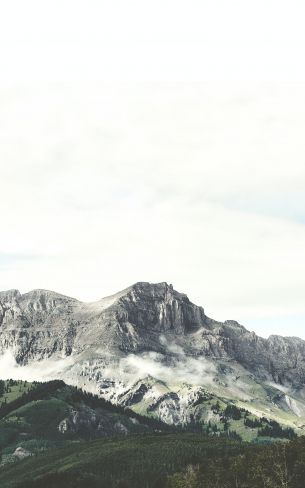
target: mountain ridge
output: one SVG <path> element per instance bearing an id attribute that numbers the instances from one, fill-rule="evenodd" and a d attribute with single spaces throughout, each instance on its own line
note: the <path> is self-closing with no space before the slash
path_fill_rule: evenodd
<path id="1" fill-rule="evenodd" d="M 305 422 L 305 341 L 300 338 L 272 335 L 268 339 L 260 337 L 234 320 L 220 322 L 207 316 L 203 307 L 193 304 L 186 295 L 175 290 L 172 285 L 163 282 L 159 283 L 138 282 L 117 293 L 94 302 L 85 302 L 51 291 L 38 289 L 22 294 L 15 289 L 0 293 L 0 355 L 10 354 L 16 363 L 14 373 L 32 370 L 39 364 L 45 372 L 50 371 L 46 379 L 61 379 L 94 392 L 113 402 L 119 403 L 122 397 L 141 413 L 152 412 L 162 420 L 171 423 L 188 422 L 195 416 L 206 415 L 203 408 L 192 407 L 200 398 L 202 387 L 218 398 L 227 398 L 260 415 L 266 415 L 300 428 Z M 149 377 L 155 378 L 157 383 L 148 382 Z M 140 391 L 137 382 L 142 381 Z"/>
<path id="2" fill-rule="evenodd" d="M 105 300 L 112 299 L 123 296 L 136 287 L 141 286 L 163 286 L 167 287 L 175 292 L 175 294 L 185 297 L 188 301 L 194 305 L 189 298 L 187 294 L 179 292 L 173 288 L 173 285 L 166 282 L 152 283 L 143 281 L 139 281 L 130 286 L 127 287 L 118 292 L 95 300 L 85 301 L 53 290 L 41 288 L 35 288 L 22 293 L 21 293 L 19 289 L 9 289 L 0 291 L 0 299 L 6 296 L 14 295 L 23 298 L 41 294 L 44 295 L 48 295 L 60 298 L 64 298 L 77 303 L 85 305 L 89 305 L 98 304 Z M 287 339 L 296 339 L 305 342 L 305 340 L 298 336 L 294 336 L 277 334 L 271 334 L 267 337 L 263 337 L 259 335 L 254 331 L 250 331 L 246 326 L 233 319 L 227 319 L 223 321 L 210 319 L 216 323 L 231 324 L 235 325 L 251 333 L 251 332 L 260 338 L 267 341 L 271 338 L 276 337 Z M 202 308 L 199 304 L 195 306 Z"/>

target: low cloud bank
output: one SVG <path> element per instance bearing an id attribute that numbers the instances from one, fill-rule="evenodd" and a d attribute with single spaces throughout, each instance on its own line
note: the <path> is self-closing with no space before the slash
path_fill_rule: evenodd
<path id="1" fill-rule="evenodd" d="M 0 356 L 0 379 L 8 379 L 32 381 L 44 381 L 52 379 L 60 378 L 63 370 L 72 365 L 73 361 L 70 357 L 56 360 L 52 359 L 47 359 L 40 361 L 36 361 L 27 365 L 19 365 L 15 360 L 13 351 L 9 350 Z"/>
<path id="2" fill-rule="evenodd" d="M 211 362 L 202 357 L 196 358 L 188 357 L 184 355 L 168 360 L 167 356 L 152 352 L 139 355 L 130 354 L 120 362 L 119 374 L 124 378 L 134 381 L 144 377 L 151 376 L 159 380 L 164 381 L 169 384 L 175 384 L 184 382 L 196 385 L 211 385 L 217 373 L 215 365 Z"/>

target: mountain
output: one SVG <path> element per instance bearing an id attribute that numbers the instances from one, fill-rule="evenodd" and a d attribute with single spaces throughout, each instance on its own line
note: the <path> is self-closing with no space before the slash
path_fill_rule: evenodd
<path id="1" fill-rule="evenodd" d="M 183 424 L 205 422 L 221 431 L 227 428 L 225 410 L 232 404 L 243 413 L 229 419 L 230 428 L 249 439 L 257 437 L 260 427 L 250 422 L 245 434 L 245 412 L 253 418 L 262 417 L 274 420 L 301 433 L 305 430 L 305 341 L 297 338 L 274 336 L 264 339 L 234 321 L 219 322 L 208 317 L 203 308 L 192 303 L 185 294 L 179 293 L 166 283 L 153 284 L 140 282 L 116 294 L 93 303 L 85 303 L 50 291 L 36 290 L 25 294 L 12 290 L 0 293 L 0 366 L 7 371 L 0 376 L 40 380 L 60 379 L 94 393 L 121 406 L 131 408 L 138 413 L 155 417 L 170 424 Z"/>

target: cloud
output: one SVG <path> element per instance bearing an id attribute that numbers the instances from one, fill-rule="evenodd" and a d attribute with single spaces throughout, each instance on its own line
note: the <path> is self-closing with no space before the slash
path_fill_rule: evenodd
<path id="1" fill-rule="evenodd" d="M 160 354 L 150 352 L 139 355 L 129 355 L 120 362 L 120 373 L 123 378 L 128 378 L 132 383 L 139 379 L 150 376 L 167 383 L 173 385 L 181 383 L 189 383 L 195 385 L 203 385 L 208 386 L 213 384 L 213 380 L 216 375 L 216 369 L 214 364 L 203 357 L 197 358 L 185 357 L 179 357 L 179 359 L 172 359 L 169 363 L 167 358 Z"/>
<path id="2" fill-rule="evenodd" d="M 303 189 L 305 178 L 303 133 L 304 89 L 303 85 L 157 84 L 114 84 L 85 82 L 77 84 L 37 85 L 1 89 L 0 133 L 1 187 L 0 200 L 2 233 L 0 243 L 1 266 L 0 288 L 20 288 L 22 292 L 34 288 L 48 288 L 89 301 L 111 294 L 137 281 L 168 281 L 198 304 L 203 305 L 210 316 L 220 319 L 234 318 L 245 324 L 259 317 L 267 323 L 268 316 L 287 318 L 288 334 L 303 335 L 301 326 L 290 327 L 290 316 L 305 316 L 303 299 L 305 284 Z M 13 261 L 8 255 L 22 257 Z"/>
<path id="3" fill-rule="evenodd" d="M 61 378 L 68 382 L 79 384 L 83 380 L 90 389 L 85 377 L 97 371 L 100 379 L 115 379 L 118 383 L 118 388 L 121 383 L 126 385 L 133 384 L 138 380 L 150 376 L 170 384 L 176 384 L 185 382 L 197 385 L 212 385 L 216 372 L 215 365 L 205 358 L 193 358 L 185 356 L 182 350 L 178 357 L 167 357 L 161 354 L 150 352 L 138 355 L 130 354 L 116 362 L 116 357 L 106 356 L 107 361 L 92 360 L 92 372 L 88 363 L 74 357 L 68 357 L 64 359 L 47 359 L 39 361 L 39 368 L 36 361 L 25 365 L 18 365 L 15 360 L 13 351 L 7 350 L 0 358 L 0 378 L 5 379 L 10 379 L 33 381 L 43 381 Z M 94 391 L 98 391 L 95 382 L 91 387 Z"/>
<path id="4" fill-rule="evenodd" d="M 0 379 L 8 379 L 32 381 L 44 381 L 61 377 L 61 373 L 67 368 L 72 365 L 74 360 L 71 358 L 53 360 L 49 359 L 43 360 L 39 362 L 39 367 L 37 367 L 37 362 L 32 362 L 25 366 L 16 363 L 12 350 L 8 350 L 0 356 Z"/>
<path id="5" fill-rule="evenodd" d="M 85 80 L 117 80 L 174 81 L 231 80 L 235 83 L 239 80 L 304 80 L 304 67 L 300 60 L 305 39 L 302 21 L 304 17 L 304 4 L 298 0 L 292 2 L 288 11 L 285 2 L 257 0 L 254 8 L 239 0 L 229 3 L 224 0 L 216 2 L 202 2 L 198 0 L 155 1 L 151 6 L 137 0 L 128 4 L 122 0 L 111 2 L 89 1 L 85 10 L 81 1 L 64 0 L 60 2 L 55 1 L 43 7 L 38 0 L 28 0 L 26 6 L 21 0 L 17 0 L 12 4 L 6 1 L 0 20 L 0 39 L 6 47 L 1 57 L 3 72 L 1 79 L 10 83 L 22 80 L 30 83 L 34 80 L 58 81 Z M 240 100 L 248 99 L 241 95 Z"/>

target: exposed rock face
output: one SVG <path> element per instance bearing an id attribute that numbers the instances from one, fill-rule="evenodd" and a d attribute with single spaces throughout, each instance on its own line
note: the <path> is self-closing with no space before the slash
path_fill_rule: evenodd
<path id="1" fill-rule="evenodd" d="M 81 405 L 78 409 L 71 408 L 68 414 L 68 416 L 61 420 L 58 426 L 58 430 L 62 435 L 71 434 L 87 434 L 91 432 L 93 436 L 112 436 L 114 433 L 126 435 L 129 431 L 126 425 L 125 425 L 120 421 L 113 422 L 113 418 L 109 417 L 103 412 L 91 408 L 85 405 Z"/>
<path id="2" fill-rule="evenodd" d="M 44 290 L 37 290 L 21 295 L 16 289 L 0 293 L 0 346 L 2 351 L 12 347 L 18 362 L 26 363 L 31 359 L 41 359 L 55 355 L 64 357 L 72 353 L 79 353 L 91 347 L 101 346 L 109 350 L 119 350 L 129 352 L 137 352 L 147 348 L 160 350 L 159 333 L 187 334 L 195 331 L 204 325 L 206 319 L 203 309 L 192 304 L 186 296 L 175 291 L 165 283 L 153 285 L 146 283 L 138 283 L 114 296 L 89 304 L 82 303 L 74 299 Z"/>
<path id="3" fill-rule="evenodd" d="M 128 406 L 146 404 L 146 411 L 156 412 L 160 418 L 171 418 L 174 423 L 187 419 L 187 409 L 192 402 L 190 392 L 183 394 L 181 389 L 172 387 L 184 382 L 193 385 L 194 403 L 198 388 L 204 387 L 220 395 L 235 398 L 252 403 L 257 400 L 277 404 L 279 409 L 287 408 L 302 417 L 305 413 L 305 341 L 297 338 L 272 336 L 267 339 L 260 338 L 234 321 L 218 322 L 207 317 L 202 307 L 192 304 L 185 294 L 178 293 L 168 284 L 137 283 L 122 292 L 94 303 L 83 303 L 76 300 L 50 291 L 37 290 L 21 295 L 16 289 L 0 293 L 0 354 L 10 350 L 19 365 L 40 365 L 36 361 L 70 358 L 69 366 L 57 372 L 63 379 L 97 392 L 111 400 Z M 60 428 L 72 428 L 73 422 L 70 417 Z M 146 378 L 153 378 L 160 382 L 158 388 Z"/>
<path id="4" fill-rule="evenodd" d="M 25 459 L 26 458 L 32 456 L 32 453 L 29 451 L 21 447 L 17 447 L 13 454 L 13 457 L 19 460 Z"/>
<path id="5" fill-rule="evenodd" d="M 0 293 L 0 346 L 2 351 L 9 349 L 13 350 L 18 363 L 25 363 L 31 359 L 41 359 L 60 352 L 61 356 L 71 354 L 75 327 L 77 324 L 73 318 L 73 312 L 78 301 L 55 293 L 42 290 L 35 290 L 29 293 L 22 295 L 16 290 Z"/>

